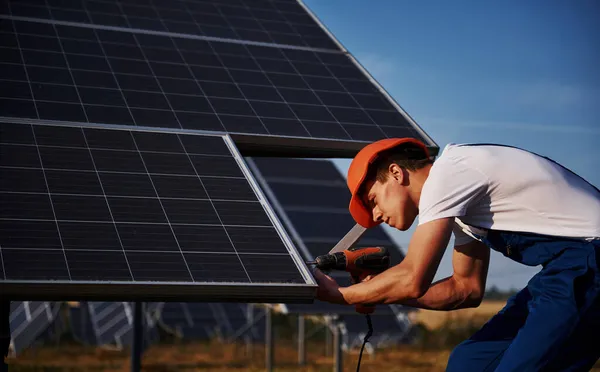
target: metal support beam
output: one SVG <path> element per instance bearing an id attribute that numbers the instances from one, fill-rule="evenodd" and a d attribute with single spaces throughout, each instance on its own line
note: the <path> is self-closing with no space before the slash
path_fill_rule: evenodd
<path id="1" fill-rule="evenodd" d="M 144 302 L 135 302 L 134 305 L 133 333 L 131 363 L 131 372 L 141 372 L 141 359 L 143 347 L 143 312 Z"/>
<path id="2" fill-rule="evenodd" d="M 332 355 L 332 331 L 328 325 L 326 328 L 325 326 L 325 356 L 328 357 Z"/>
<path id="3" fill-rule="evenodd" d="M 305 341 L 306 337 L 305 324 L 305 319 L 303 315 L 299 315 L 298 318 L 298 364 L 302 366 L 306 364 L 306 354 Z"/>
<path id="4" fill-rule="evenodd" d="M 2 359 L 0 362 L 0 372 L 8 371 L 8 365 L 4 361 L 4 357 L 7 357 L 9 351 L 11 339 L 10 320 L 10 301 L 6 300 L 2 300 L 0 303 L 0 346 L 2 354 Z"/>
<path id="5" fill-rule="evenodd" d="M 249 303 L 246 307 L 246 318 L 247 320 L 246 325 L 249 330 L 246 334 L 244 338 L 246 348 L 245 349 L 246 357 L 252 357 L 253 338 L 252 335 L 252 328 L 254 324 L 254 305 Z"/>
<path id="6" fill-rule="evenodd" d="M 266 309 L 266 313 L 265 324 L 266 322 L 265 331 L 265 358 L 266 358 L 265 362 L 266 372 L 273 372 L 274 350 L 274 336 L 272 320 L 272 316 L 273 310 L 268 305 Z"/>
<path id="7" fill-rule="evenodd" d="M 342 372 L 343 368 L 343 362 L 342 339 L 342 335 L 340 323 L 339 319 L 336 318 L 333 323 L 334 327 L 333 335 L 334 341 L 334 365 L 333 372 Z"/>

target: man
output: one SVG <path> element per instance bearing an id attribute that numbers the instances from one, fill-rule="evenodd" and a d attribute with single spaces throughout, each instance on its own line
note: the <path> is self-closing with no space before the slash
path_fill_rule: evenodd
<path id="1" fill-rule="evenodd" d="M 431 160 L 425 145 L 413 139 L 383 139 L 367 146 L 359 152 L 350 165 L 347 182 L 351 192 L 350 211 L 356 222 L 368 228 L 383 222 L 404 232 L 411 226 L 418 214 L 419 221 L 402 262 L 380 274 L 348 287 L 339 287 L 332 278 L 316 270 L 314 275 L 319 283 L 318 299 L 343 304 L 400 304 L 427 309 L 448 310 L 479 306 L 484 293 L 491 248 L 522 264 L 543 267 L 519 293 L 509 299 L 505 307 L 477 332 L 454 349 L 448 361 L 447 371 L 587 371 L 600 356 L 600 267 L 600 192 L 593 185 L 551 160 L 524 150 L 500 145 L 447 145 L 435 163 Z M 432 283 L 435 273 L 452 234 L 455 238 L 452 276 Z"/>

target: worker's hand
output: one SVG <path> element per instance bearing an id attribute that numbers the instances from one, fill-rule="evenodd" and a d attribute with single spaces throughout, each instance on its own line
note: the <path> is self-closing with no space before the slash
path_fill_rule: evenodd
<path id="1" fill-rule="evenodd" d="M 357 281 L 356 278 L 357 277 L 352 276 L 352 283 L 355 284 L 356 284 L 369 281 L 370 280 L 376 276 L 376 274 L 372 274 L 374 275 L 368 275 L 365 277 Z"/>
<path id="2" fill-rule="evenodd" d="M 340 287 L 334 279 L 320 271 L 319 269 L 315 269 L 313 272 L 315 278 L 319 286 L 317 292 L 317 299 L 327 302 L 339 304 L 348 304 L 345 300 L 340 291 Z"/>

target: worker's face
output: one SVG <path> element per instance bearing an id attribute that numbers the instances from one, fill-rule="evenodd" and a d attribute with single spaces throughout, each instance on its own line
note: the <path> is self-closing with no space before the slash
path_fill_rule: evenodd
<path id="1" fill-rule="evenodd" d="M 413 223 L 419 211 L 409 197 L 408 192 L 406 173 L 399 167 L 388 175 L 387 180 L 383 182 L 376 180 L 369 181 L 365 185 L 365 192 L 363 196 L 363 201 L 368 208 L 371 208 L 374 221 L 381 221 L 393 227 L 403 231 L 407 230 Z"/>

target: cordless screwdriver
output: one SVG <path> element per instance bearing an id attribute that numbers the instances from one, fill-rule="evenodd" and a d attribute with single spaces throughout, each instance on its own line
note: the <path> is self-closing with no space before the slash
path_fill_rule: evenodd
<path id="1" fill-rule="evenodd" d="M 313 264 L 320 270 L 326 272 L 333 270 L 346 271 L 350 274 L 355 283 L 358 283 L 369 275 L 378 274 L 386 270 L 390 267 L 390 255 L 388 250 L 384 247 L 354 247 L 341 251 L 327 254 L 316 257 L 316 259 L 308 264 Z M 364 314 L 371 314 L 374 310 L 374 306 L 358 305 L 356 307 L 357 312 Z"/>

